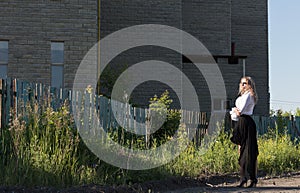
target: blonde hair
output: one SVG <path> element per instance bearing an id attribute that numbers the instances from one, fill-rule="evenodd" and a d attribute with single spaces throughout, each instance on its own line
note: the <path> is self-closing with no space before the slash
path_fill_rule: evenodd
<path id="1" fill-rule="evenodd" d="M 254 102 L 257 103 L 258 97 L 257 95 L 255 83 L 253 79 L 249 76 L 245 76 L 241 78 L 241 80 L 244 79 L 246 80 L 248 85 L 249 85 L 249 89 L 247 91 L 249 90 L 251 94 L 251 96 L 255 97 L 254 98 Z M 239 95 L 243 94 L 243 92 L 240 88 L 239 93 Z"/>

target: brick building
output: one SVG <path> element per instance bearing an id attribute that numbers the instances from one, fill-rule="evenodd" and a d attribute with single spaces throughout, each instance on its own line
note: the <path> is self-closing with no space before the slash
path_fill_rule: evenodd
<path id="1" fill-rule="evenodd" d="M 129 1 L 115 0 L 63 0 L 59 1 L 55 0 L 32 1 L 13 0 L 9 1 L 0 1 L 0 76 L 17 78 L 33 82 L 40 82 L 57 87 L 72 88 L 72 86 L 77 68 L 85 55 L 94 44 L 111 33 L 126 27 L 143 24 L 157 24 L 171 26 L 182 30 L 192 35 L 202 42 L 215 58 L 224 78 L 227 95 L 227 101 L 214 102 L 210 100 L 205 81 L 201 75 L 185 57 L 168 49 L 154 46 L 144 46 L 134 49 L 130 49 L 116 57 L 111 63 L 116 75 L 120 74 L 125 68 L 141 61 L 154 59 L 169 62 L 184 72 L 195 86 L 198 95 L 202 102 L 202 110 L 209 111 L 218 103 L 232 106 L 237 93 L 239 79 L 244 73 L 253 77 L 256 83 L 259 100 L 255 110 L 255 114 L 265 115 L 269 113 L 268 36 L 268 9 L 267 0 L 180 0 L 147 0 L 133 0 Z M 132 94 L 132 100 L 136 103 L 146 104 L 150 97 L 168 88 L 168 86 L 154 81 L 149 81 L 138 86 Z M 104 86 L 107 82 L 105 75 L 101 79 L 100 88 L 101 92 L 111 92 Z M 219 105 L 218 110 L 225 110 L 225 105 Z M 171 92 L 171 96 L 176 100 L 176 96 Z"/>

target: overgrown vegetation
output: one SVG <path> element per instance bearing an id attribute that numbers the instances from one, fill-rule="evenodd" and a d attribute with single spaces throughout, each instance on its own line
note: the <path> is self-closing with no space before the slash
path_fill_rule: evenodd
<path id="1" fill-rule="evenodd" d="M 216 140 L 209 148 L 204 154 L 200 151 L 194 145 L 190 145 L 179 157 L 172 162 L 166 166 L 170 172 L 174 175 L 196 177 L 202 174 L 208 174 L 206 175 L 217 174 L 221 174 L 238 171 L 238 161 L 237 163 L 238 156 L 238 152 L 237 148 L 230 140 L 228 134 L 222 131 L 219 136 Z"/>
<path id="2" fill-rule="evenodd" d="M 8 128 L 1 131 L 0 164 L 1 171 L 0 178 L 1 182 L 8 185 L 17 184 L 35 185 L 40 184 L 65 186 L 93 181 L 93 176 L 96 170 L 89 163 L 95 159 L 91 155 L 83 146 L 79 136 L 75 129 L 66 105 L 56 111 L 49 107 L 42 113 L 39 112 L 38 104 L 36 104 L 26 106 L 27 117 L 14 117 Z M 87 163 L 84 165 L 79 163 Z"/>
<path id="3" fill-rule="evenodd" d="M 116 129 L 111 129 L 110 133 L 110 137 L 115 141 L 125 147 L 135 148 L 142 149 L 147 149 L 157 147 L 163 144 L 174 135 L 178 128 L 180 123 L 180 113 L 178 110 L 170 109 L 170 105 L 172 101 L 169 96 L 169 92 L 165 91 L 160 97 L 156 96 L 150 99 L 150 103 L 149 107 L 151 116 L 151 120 L 156 120 L 150 123 L 151 128 L 148 135 L 136 135 L 133 133 L 126 131 L 126 128 L 122 128 L 120 127 Z M 158 123 L 162 123 L 161 125 Z"/>
<path id="4" fill-rule="evenodd" d="M 161 179 L 170 176 L 183 176 L 196 177 L 203 174 L 220 174 L 238 172 L 238 151 L 237 146 L 230 142 L 230 133 L 222 131 L 216 140 L 204 154 L 191 143 L 186 150 L 171 162 L 167 164 L 154 169 L 141 171 L 132 171 L 118 168 L 105 163 L 92 154 L 83 142 L 77 132 L 67 104 L 64 104 L 60 109 L 54 110 L 48 106 L 44 106 L 42 112 L 37 103 L 26 105 L 26 117 L 14 116 L 10 125 L 6 128 L 1 130 L 0 137 L 0 185 L 51 186 L 56 186 L 61 187 L 92 183 L 101 184 L 131 184 L 148 180 Z M 258 168 L 270 175 L 275 175 L 287 172 L 300 170 L 300 149 L 297 141 L 292 141 L 289 135 L 284 132 L 278 132 L 282 130 L 278 124 L 277 128 L 271 129 L 269 133 L 259 137 L 259 147 Z M 179 124 L 180 114 L 174 111 L 168 109 L 170 101 L 166 92 L 160 97 L 154 97 L 151 101 L 151 108 L 155 109 L 158 113 L 167 113 L 167 121 L 162 127 L 159 134 L 153 135 L 151 141 L 153 147 L 161 145 L 172 136 Z M 145 141 L 137 138 L 130 138 L 124 135 L 123 138 L 129 141 L 136 140 L 136 148 L 145 146 Z M 143 144 L 138 147 L 138 143 Z"/>
<path id="5" fill-rule="evenodd" d="M 260 154 L 258 158 L 259 169 L 265 172 L 269 175 L 276 175 L 281 174 L 287 172 L 296 171 L 300 169 L 300 159 L 299 155 L 300 155 L 299 145 L 292 142 L 288 135 L 280 135 L 271 138 L 267 138 L 261 137 L 259 140 L 259 148 Z"/>

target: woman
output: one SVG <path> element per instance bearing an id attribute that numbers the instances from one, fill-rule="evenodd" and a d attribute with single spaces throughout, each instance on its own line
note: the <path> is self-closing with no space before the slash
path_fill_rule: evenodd
<path id="1" fill-rule="evenodd" d="M 241 181 L 238 187 L 243 187 L 247 182 L 247 177 L 249 176 L 251 182 L 248 187 L 252 187 L 256 186 L 257 182 L 256 174 L 256 170 L 258 151 L 257 136 L 256 127 L 255 123 L 251 117 L 253 110 L 258 98 L 256 93 L 255 84 L 251 77 L 242 77 L 240 82 L 239 89 L 239 94 L 237 98 L 235 104 L 237 106 L 232 109 L 232 114 L 235 114 L 237 118 L 237 122 L 234 127 L 233 134 L 231 141 L 239 146 L 240 157 L 239 155 L 240 175 Z"/>

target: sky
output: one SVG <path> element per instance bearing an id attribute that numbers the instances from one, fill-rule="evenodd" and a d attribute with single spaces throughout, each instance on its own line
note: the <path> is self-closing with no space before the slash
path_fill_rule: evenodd
<path id="1" fill-rule="evenodd" d="M 270 109 L 275 110 L 281 109 L 284 111 L 289 111 L 294 112 L 297 107 L 300 107 L 300 0 L 269 0 L 269 69 L 270 101 Z"/>

